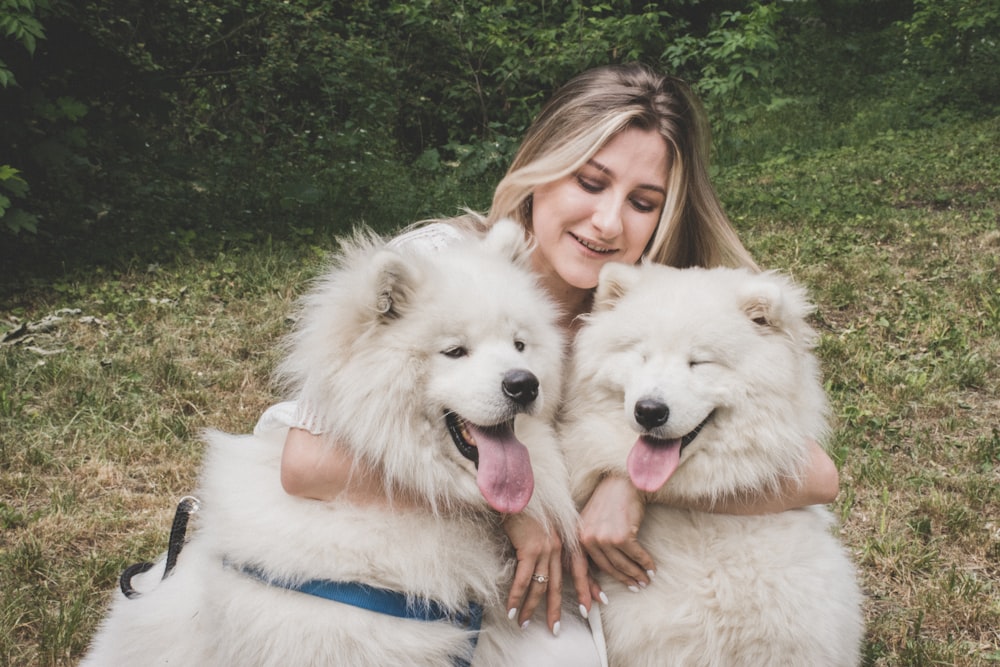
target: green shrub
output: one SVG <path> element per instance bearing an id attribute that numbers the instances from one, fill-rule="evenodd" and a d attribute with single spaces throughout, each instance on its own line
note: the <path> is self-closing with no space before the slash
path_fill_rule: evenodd
<path id="1" fill-rule="evenodd" d="M 1000 71 L 1000 0 L 915 0 L 912 18 L 900 24 L 906 39 L 904 63 L 925 78 L 915 93 L 922 98 L 922 106 L 931 110 L 946 106 L 953 108 L 971 110 L 996 107 L 1000 101 L 1000 91 L 998 75 Z"/>

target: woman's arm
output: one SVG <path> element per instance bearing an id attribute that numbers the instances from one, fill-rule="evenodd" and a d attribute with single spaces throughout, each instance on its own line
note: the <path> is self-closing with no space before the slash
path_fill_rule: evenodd
<path id="1" fill-rule="evenodd" d="M 579 537 L 582 545 L 597 567 L 627 586 L 635 588 L 647 585 L 655 573 L 655 563 L 638 541 L 637 536 L 645 510 L 644 495 L 625 477 L 609 475 L 601 481 L 581 512 Z M 787 482 L 778 495 L 764 495 L 753 498 L 734 498 L 708 503 L 689 503 L 684 508 L 725 514 L 754 515 L 774 513 L 815 504 L 826 504 L 834 501 L 839 489 L 839 474 L 831 458 L 817 443 L 810 441 L 810 458 L 802 482 Z"/>
<path id="2" fill-rule="evenodd" d="M 828 504 L 834 502 L 839 491 L 839 473 L 832 459 L 816 442 L 810 440 L 810 458 L 801 482 L 790 480 L 783 484 L 780 493 L 747 498 L 740 497 L 718 500 L 712 505 L 705 503 L 690 503 L 687 508 L 725 514 L 748 515 L 769 514 L 816 504 Z"/>
<path id="3" fill-rule="evenodd" d="M 281 483 L 287 494 L 324 501 L 342 498 L 361 505 L 389 505 L 390 500 L 380 479 L 368 471 L 356 469 L 351 458 L 342 448 L 325 446 L 321 437 L 303 429 L 291 428 L 286 438 L 281 461 Z M 505 517 L 503 526 L 514 548 L 518 562 L 508 601 L 511 620 L 523 625 L 533 614 L 538 605 L 545 600 L 547 626 L 557 635 L 559 626 L 562 579 L 562 541 L 554 531 L 548 530 L 537 520 L 524 513 Z M 570 573 L 577 585 L 581 606 L 588 610 L 590 602 L 586 563 L 581 553 L 570 557 Z M 421 501 L 396 492 L 390 502 L 396 508 L 417 506 Z M 548 584 L 543 586 L 531 581 L 534 574 L 549 576 Z"/>
<path id="4" fill-rule="evenodd" d="M 341 448 L 326 446 L 321 437 L 301 428 L 290 428 L 283 449 L 281 463 L 281 483 L 287 494 L 300 497 L 327 501 L 339 498 L 361 505 L 391 505 L 395 507 L 415 507 L 419 501 L 411 496 L 397 491 L 390 497 L 380 478 L 362 466 L 355 466 L 352 457 Z"/>

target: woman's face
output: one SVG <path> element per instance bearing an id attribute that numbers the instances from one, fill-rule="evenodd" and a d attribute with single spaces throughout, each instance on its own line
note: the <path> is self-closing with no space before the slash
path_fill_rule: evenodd
<path id="1" fill-rule="evenodd" d="M 600 268 L 608 262 L 637 263 L 656 228 L 665 200 L 669 165 L 667 144 L 657 132 L 630 128 L 615 136 L 575 173 L 535 189 L 532 204 L 532 228 L 537 245 L 532 259 L 534 267 L 554 296 L 596 287 Z"/>

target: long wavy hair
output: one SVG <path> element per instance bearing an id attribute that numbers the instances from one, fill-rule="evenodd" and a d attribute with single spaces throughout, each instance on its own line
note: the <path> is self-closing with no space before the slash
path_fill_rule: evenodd
<path id="1" fill-rule="evenodd" d="M 670 163 L 666 198 L 659 222 L 643 256 L 649 260 L 680 268 L 695 266 L 724 266 L 757 268 L 726 216 L 708 175 L 709 134 L 705 113 L 699 101 L 684 80 L 656 72 L 640 63 L 596 67 L 571 79 L 554 94 L 531 125 L 506 174 L 496 188 L 490 211 L 484 216 L 471 213 L 450 222 L 487 228 L 503 217 L 514 218 L 531 231 L 531 203 L 533 190 L 576 172 L 614 136 L 629 128 L 659 132 L 668 147 Z"/>

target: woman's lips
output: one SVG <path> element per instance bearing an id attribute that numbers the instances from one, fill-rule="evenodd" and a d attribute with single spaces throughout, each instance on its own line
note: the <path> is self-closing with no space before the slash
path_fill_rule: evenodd
<path id="1" fill-rule="evenodd" d="M 616 249 L 612 248 L 608 248 L 587 239 L 578 236 L 570 232 L 569 235 L 581 245 L 588 250 L 597 254 L 606 255 L 616 252 Z"/>

